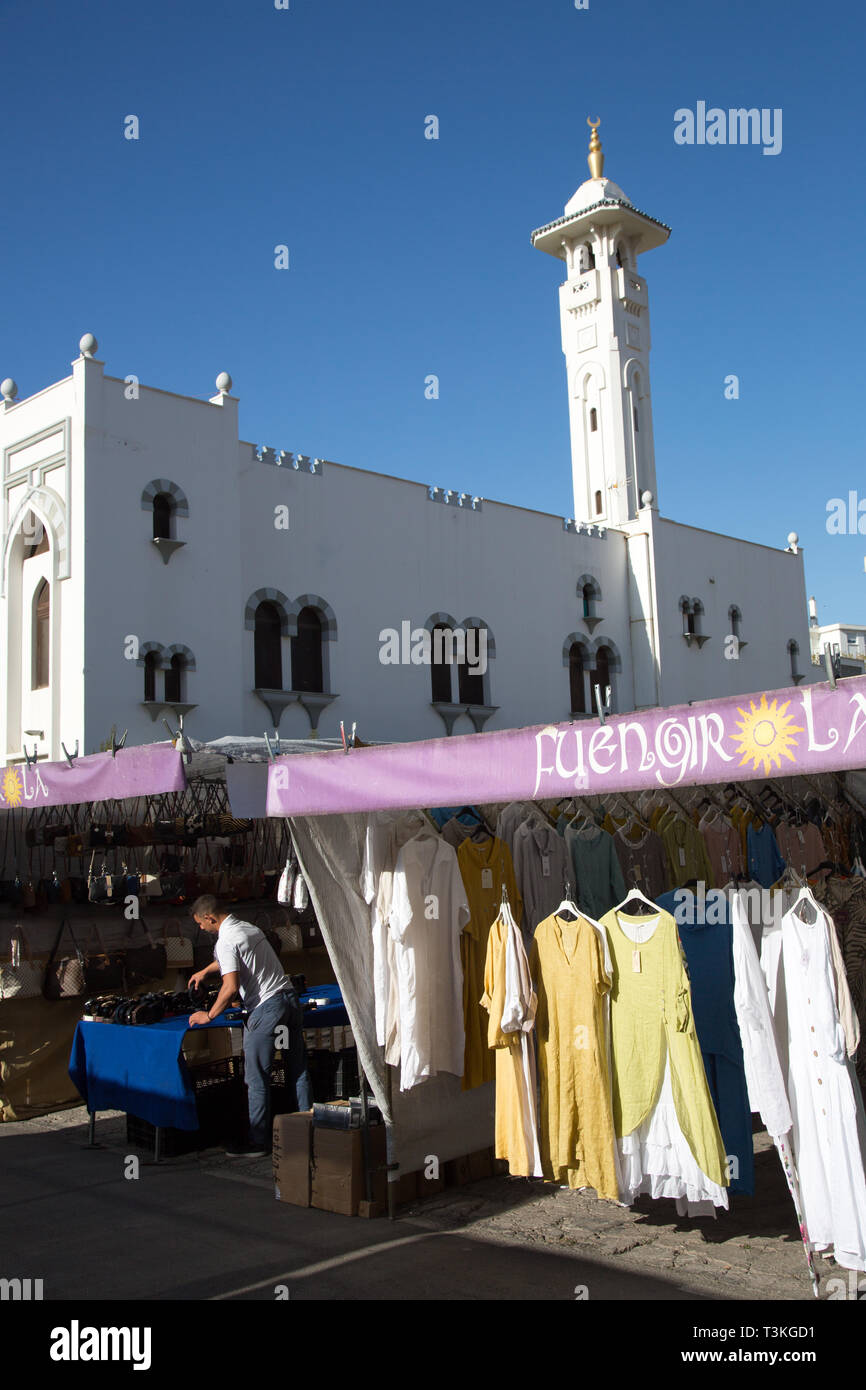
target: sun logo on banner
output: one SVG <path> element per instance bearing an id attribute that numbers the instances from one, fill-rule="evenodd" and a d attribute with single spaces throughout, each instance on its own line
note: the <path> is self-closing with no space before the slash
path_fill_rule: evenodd
<path id="1" fill-rule="evenodd" d="M 793 724 L 793 717 L 787 715 L 790 700 L 780 704 L 776 699 L 769 703 L 764 693 L 758 705 L 750 701 L 750 711 L 737 707 L 742 719 L 737 722 L 741 732 L 732 736 L 742 754 L 740 767 L 752 759 L 754 772 L 762 762 L 764 774 L 769 775 L 771 767 L 775 766 L 781 769 L 783 756 L 793 762 L 797 740 L 795 735 L 804 731 L 804 727 Z"/>
<path id="2" fill-rule="evenodd" d="M 7 805 L 15 808 L 21 804 L 23 792 L 23 786 L 17 771 L 13 768 L 6 768 L 3 773 L 2 788 L 0 795 Z"/>

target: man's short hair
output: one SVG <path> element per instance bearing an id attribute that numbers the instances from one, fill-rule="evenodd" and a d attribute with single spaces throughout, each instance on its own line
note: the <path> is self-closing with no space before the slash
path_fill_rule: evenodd
<path id="1" fill-rule="evenodd" d="M 212 894 L 200 895 L 191 905 L 190 912 L 193 917 L 204 916 L 216 916 L 223 915 L 225 911 L 218 898 Z"/>

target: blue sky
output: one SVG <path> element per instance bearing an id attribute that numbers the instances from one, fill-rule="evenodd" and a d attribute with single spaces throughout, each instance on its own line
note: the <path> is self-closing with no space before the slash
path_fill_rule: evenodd
<path id="1" fill-rule="evenodd" d="M 529 232 L 555 218 L 587 174 L 587 115 L 601 116 L 606 171 L 639 207 L 673 228 L 669 242 L 640 261 L 649 286 L 653 343 L 651 367 L 659 499 L 664 515 L 777 546 L 798 530 L 821 621 L 866 622 L 866 536 L 828 536 L 827 500 L 866 488 L 863 460 L 863 7 L 853 3 L 734 0 L 724 4 L 595 0 L 578 12 L 572 0 L 293 0 L 284 12 L 268 0 L 0 3 L 3 184 L 0 376 L 14 376 L 24 396 L 67 374 L 82 332 L 95 332 L 108 373 L 206 398 L 220 369 L 233 375 L 243 438 L 567 516 L 572 508 L 566 388 L 558 325 L 559 266 L 530 247 Z M 782 108 L 783 151 L 766 157 L 759 146 L 678 146 L 673 139 L 675 110 L 707 106 Z M 273 247 L 289 245 L 290 270 L 275 271 Z M 140 140 L 123 139 L 123 118 L 139 116 Z M 440 140 L 424 139 L 426 115 L 439 116 Z M 425 400 L 424 378 L 439 375 L 440 399 Z M 724 378 L 739 376 L 740 399 L 724 399 Z"/>

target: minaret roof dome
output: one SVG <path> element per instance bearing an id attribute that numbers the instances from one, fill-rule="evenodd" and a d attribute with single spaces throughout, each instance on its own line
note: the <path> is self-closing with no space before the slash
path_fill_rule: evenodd
<path id="1" fill-rule="evenodd" d="M 621 188 L 611 180 L 602 177 L 588 179 L 579 187 L 564 208 L 564 215 L 573 215 L 596 205 L 603 200 L 612 199 L 632 207 L 631 201 Z"/>

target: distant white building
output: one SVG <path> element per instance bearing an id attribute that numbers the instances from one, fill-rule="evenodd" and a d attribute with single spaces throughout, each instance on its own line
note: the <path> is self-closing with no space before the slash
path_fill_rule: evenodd
<path id="1" fill-rule="evenodd" d="M 238 440 L 238 403 L 223 372 L 209 401 L 185 397 L 105 374 L 93 335 L 84 336 L 70 376 L 22 399 L 10 378 L 1 387 L 2 571 L 0 578 L 0 741 L 5 762 L 38 744 L 41 756 L 61 757 L 61 744 L 93 752 L 115 724 L 133 744 L 166 736 L 159 719 L 185 713 L 190 734 L 200 739 L 278 729 L 285 738 L 336 734 L 342 719 L 364 739 L 405 740 L 593 716 L 595 685 L 611 685 L 614 712 L 757 691 L 822 678 L 809 660 L 803 558 L 793 535 L 786 550 L 718 535 L 661 517 L 658 505 L 650 391 L 648 285 L 637 258 L 667 241 L 670 229 L 641 211 L 603 173 L 600 146 L 593 130 L 590 173 L 559 218 L 533 233 L 533 245 L 564 263 L 560 316 L 570 409 L 574 517 L 563 518 Z M 424 664 L 431 635 L 475 629 L 484 633 L 484 663 Z"/>
<path id="2" fill-rule="evenodd" d="M 827 649 L 841 661 L 840 676 L 862 675 L 866 670 L 866 625 L 832 623 L 823 625 L 818 624 L 816 599 L 809 597 L 809 631 L 812 662 L 823 665 L 824 653 Z"/>

